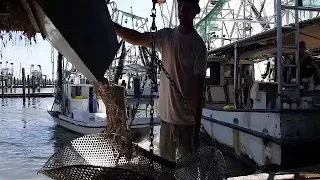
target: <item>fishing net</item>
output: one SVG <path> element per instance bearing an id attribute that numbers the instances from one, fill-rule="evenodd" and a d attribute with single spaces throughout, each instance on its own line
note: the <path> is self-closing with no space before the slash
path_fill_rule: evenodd
<path id="1" fill-rule="evenodd" d="M 84 179 L 93 179 L 91 180 L 102 179 L 106 180 L 113 179 L 164 179 L 168 180 L 173 179 L 181 180 L 196 179 L 200 178 L 206 180 L 220 180 L 225 177 L 226 167 L 222 154 L 216 149 L 210 146 L 203 146 L 199 148 L 197 152 L 191 153 L 178 160 L 177 162 L 171 162 L 150 153 L 142 148 L 136 147 L 138 155 L 128 160 L 125 156 L 122 156 L 117 164 L 117 156 L 122 152 L 122 145 L 110 140 L 104 132 L 99 134 L 87 135 L 74 140 L 68 145 L 53 155 L 44 166 L 40 172 L 54 179 L 66 179 L 71 180 L 75 179 L 79 180 Z"/>
<path id="2" fill-rule="evenodd" d="M 132 145 L 133 138 L 133 134 L 131 130 L 127 126 L 127 121 L 128 119 L 126 113 L 126 107 L 125 88 L 122 86 L 118 86 L 116 85 L 112 86 L 97 82 L 93 82 L 92 84 L 96 91 L 98 95 L 100 95 L 105 105 L 106 109 L 107 121 L 106 136 L 113 142 L 118 144 L 122 144 L 122 148 L 123 150 L 118 157 L 122 155 L 130 159 L 134 153 L 134 149 Z"/>
<path id="3" fill-rule="evenodd" d="M 97 92 L 102 98 L 106 107 L 107 117 L 107 129 L 106 133 L 102 133 L 84 136 L 74 140 L 51 157 L 40 171 L 42 173 L 53 179 L 64 179 L 73 180 L 90 179 L 94 180 L 103 179 L 105 180 L 112 179 L 164 179 L 168 180 L 173 179 L 181 180 L 196 179 L 200 178 L 207 180 L 220 180 L 225 177 L 226 169 L 226 165 L 222 154 L 215 148 L 211 146 L 202 146 L 195 152 L 190 153 L 175 162 L 171 162 L 140 147 L 137 143 L 133 143 L 132 135 L 131 131 L 127 129 L 127 119 L 125 111 L 125 104 L 124 88 L 119 86 L 110 86 L 99 83 L 92 83 Z"/>
<path id="4" fill-rule="evenodd" d="M 0 29 L 1 33 L 0 36 L 3 32 L 16 31 L 23 31 L 23 33 L 28 39 L 34 38 L 37 32 L 35 28 L 33 26 L 31 22 L 28 17 L 28 15 L 25 10 L 21 2 L 21 0 L 1 0 L 0 3 Z"/>
<path id="5" fill-rule="evenodd" d="M 35 38 L 37 31 L 33 26 L 20 0 L 0 0 L 0 59 L 3 58 L 3 48 L 8 47 L 8 43 L 10 42 L 14 45 L 22 43 L 27 46 L 33 44 L 32 42 L 37 43 Z"/>

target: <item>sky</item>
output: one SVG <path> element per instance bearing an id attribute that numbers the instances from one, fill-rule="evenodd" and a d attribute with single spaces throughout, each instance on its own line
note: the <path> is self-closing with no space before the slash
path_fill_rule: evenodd
<path id="1" fill-rule="evenodd" d="M 36 36 L 37 44 L 29 45 L 26 46 L 23 42 L 18 44 L 14 44 L 11 42 L 7 43 L 5 47 L 1 46 L 1 38 L 0 41 L 0 55 L 2 54 L 2 58 L 0 57 L 0 62 L 2 62 L 4 68 L 6 61 L 13 64 L 14 76 L 21 77 L 20 64 L 21 62 L 21 67 L 24 67 L 26 71 L 26 74 L 29 74 L 31 64 L 36 65 L 34 66 L 41 65 L 43 74 L 47 75 L 47 77 L 52 77 L 51 49 L 51 45 L 47 41 L 43 40 L 40 34 Z M 117 9 L 127 12 L 131 12 L 131 9 L 135 15 L 142 17 L 148 18 L 148 28 L 150 28 L 152 19 L 150 17 L 152 5 L 152 0 L 113 0 L 117 5 Z M 156 22 L 158 29 L 162 29 L 164 25 L 161 16 L 160 10 L 157 4 L 157 17 Z M 172 0 L 167 0 L 166 4 L 162 6 L 167 17 L 169 16 L 168 14 L 171 10 Z M 128 18 L 128 22 L 122 25 L 127 27 L 132 28 L 132 24 Z M 204 7 L 207 0 L 199 0 L 200 7 Z M 56 61 L 57 52 L 55 52 L 54 60 Z"/>
<path id="2" fill-rule="evenodd" d="M 46 41 L 42 39 L 41 35 L 36 36 L 37 44 L 30 45 L 26 45 L 22 42 L 18 44 L 10 42 L 6 44 L 6 47 L 3 47 L 3 43 L 0 38 L 0 56 L 1 54 L 0 61 L 5 67 L 5 62 L 8 61 L 10 67 L 10 63 L 13 63 L 14 71 L 14 76 L 19 77 L 20 75 L 20 62 L 22 67 L 24 67 L 26 71 L 26 74 L 29 74 L 31 64 L 36 65 L 34 66 L 41 65 L 43 74 L 44 74 L 51 78 L 52 76 L 51 51 L 51 45 Z M 138 16 L 148 18 L 148 28 L 150 28 L 152 18 L 150 17 L 152 5 L 152 0 L 113 0 L 117 5 L 117 9 L 127 12 L 131 12 L 131 6 L 134 14 Z M 163 21 L 162 21 L 159 7 L 157 4 L 157 17 L 156 24 L 160 30 L 163 26 Z M 164 11 L 165 12 L 171 11 L 172 0 L 167 0 L 166 4 L 163 5 Z M 240 1 L 232 1 L 232 8 L 236 9 L 236 6 L 239 6 Z M 128 18 L 128 22 L 122 25 L 127 27 L 132 28 L 132 24 Z M 207 0 L 199 0 L 200 7 L 204 7 Z M 271 0 L 267 2 L 271 3 L 268 8 L 272 9 L 273 6 L 271 2 L 274 2 Z M 261 28 L 253 27 L 257 31 L 254 34 L 261 31 Z M 259 8 L 259 0 L 257 0 L 255 5 Z M 55 52 L 54 60 L 56 61 L 57 52 Z M 168 16 L 168 12 L 164 14 Z"/>

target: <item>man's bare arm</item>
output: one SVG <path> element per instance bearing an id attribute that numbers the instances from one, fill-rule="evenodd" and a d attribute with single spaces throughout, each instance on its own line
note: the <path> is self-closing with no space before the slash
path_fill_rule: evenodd
<path id="1" fill-rule="evenodd" d="M 138 45 L 147 47 L 151 47 L 151 41 L 150 36 L 148 32 L 142 33 L 139 32 L 132 29 L 130 29 L 123 27 L 116 23 L 114 23 L 116 34 L 120 37 L 125 41 L 129 43 L 134 45 Z"/>
<path id="2" fill-rule="evenodd" d="M 194 110 L 195 112 L 196 117 L 195 121 L 194 137 L 195 135 L 196 140 L 198 140 L 200 131 L 201 121 L 202 114 L 203 100 L 204 86 L 205 76 L 203 75 L 196 75 L 196 82 L 195 87 L 197 88 L 196 93 L 196 106 Z"/>

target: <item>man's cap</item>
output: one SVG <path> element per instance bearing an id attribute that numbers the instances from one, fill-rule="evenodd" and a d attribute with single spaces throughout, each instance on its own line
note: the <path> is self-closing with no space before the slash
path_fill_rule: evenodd
<path id="1" fill-rule="evenodd" d="M 199 0 L 178 0 L 178 2 L 187 2 L 195 4 L 198 4 L 199 2 Z"/>
<path id="2" fill-rule="evenodd" d="M 191 3 L 195 6 L 197 10 L 196 9 L 198 15 L 200 12 L 199 0 L 178 0 L 178 2 L 186 2 Z"/>

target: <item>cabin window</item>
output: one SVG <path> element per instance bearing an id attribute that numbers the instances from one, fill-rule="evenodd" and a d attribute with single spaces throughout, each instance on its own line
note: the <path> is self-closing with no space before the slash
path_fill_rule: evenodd
<path id="1" fill-rule="evenodd" d="M 218 62 L 209 62 L 207 66 L 206 75 L 206 84 L 209 85 L 220 85 L 220 63 Z"/>
<path id="2" fill-rule="evenodd" d="M 81 96 L 82 94 L 81 90 L 81 86 L 72 86 L 71 89 L 71 97 L 74 98 L 77 96 Z"/>
<path id="3" fill-rule="evenodd" d="M 211 67 L 207 68 L 206 73 L 206 78 L 210 78 L 210 68 Z"/>

